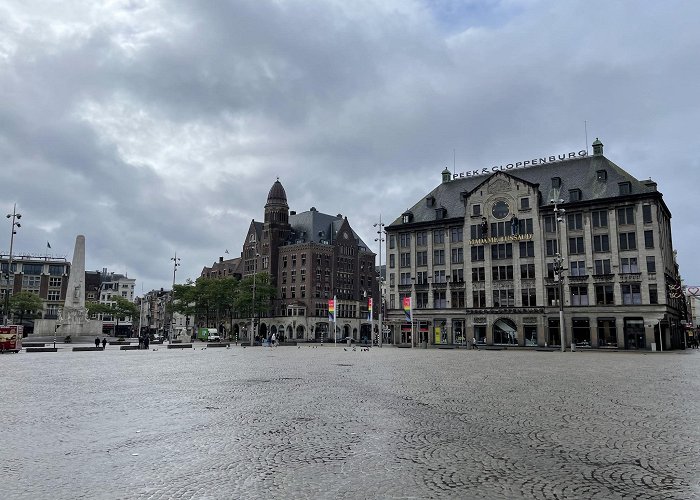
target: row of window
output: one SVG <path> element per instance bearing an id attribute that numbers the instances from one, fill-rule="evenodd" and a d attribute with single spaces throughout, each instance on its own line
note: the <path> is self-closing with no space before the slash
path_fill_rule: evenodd
<path id="1" fill-rule="evenodd" d="M 623 305 L 642 305 L 641 285 L 636 283 L 620 284 L 620 297 Z M 514 288 L 492 289 L 492 307 L 516 307 L 516 292 Z M 601 284 L 594 287 L 595 299 L 595 305 L 615 305 L 613 284 Z M 569 287 L 571 306 L 578 306 L 593 305 L 589 302 L 588 287 L 584 285 L 574 285 Z M 533 307 L 538 305 L 536 288 L 521 288 L 520 293 L 520 307 Z M 433 292 L 432 308 L 437 309 L 448 308 L 447 291 L 443 290 L 437 290 Z M 472 290 L 472 308 L 488 308 L 486 290 Z M 428 291 L 416 291 L 415 296 L 415 308 L 420 309 L 431 308 Z M 461 290 L 451 291 L 451 308 L 466 308 L 465 292 Z M 547 305 L 557 305 L 559 300 L 559 287 L 546 287 Z M 658 304 L 658 290 L 656 284 L 649 284 L 648 288 L 649 296 L 649 304 Z M 392 309 L 396 308 L 395 301 L 395 296 L 391 294 L 390 300 Z M 409 295 L 400 295 L 401 299 Z"/>

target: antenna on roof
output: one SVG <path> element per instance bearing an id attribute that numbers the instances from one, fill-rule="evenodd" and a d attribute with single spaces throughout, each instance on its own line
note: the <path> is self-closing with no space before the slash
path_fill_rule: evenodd
<path id="1" fill-rule="evenodd" d="M 453 174 L 456 170 L 456 151 L 453 147 Z"/>
<path id="2" fill-rule="evenodd" d="M 585 142 L 586 155 L 588 155 L 588 146 L 587 127 L 587 122 L 588 121 L 584 120 Z"/>

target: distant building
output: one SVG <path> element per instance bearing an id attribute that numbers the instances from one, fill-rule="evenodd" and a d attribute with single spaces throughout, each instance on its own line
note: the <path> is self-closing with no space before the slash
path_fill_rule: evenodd
<path id="1" fill-rule="evenodd" d="M 12 255 L 12 272 L 8 274 L 9 260 L 9 254 L 0 254 L 0 268 L 1 272 L 0 281 L 0 306 L 4 307 L 6 300 L 12 295 L 23 291 L 35 293 L 43 300 L 44 306 L 38 317 L 45 319 L 56 319 L 65 299 L 66 290 L 71 263 L 64 258 L 34 255 Z M 33 319 L 28 318 L 24 320 L 26 333 L 31 333 L 33 329 Z"/>
<path id="2" fill-rule="evenodd" d="M 135 279 L 131 279 L 124 275 L 112 272 L 108 273 L 106 267 L 102 272 L 100 277 L 101 281 L 99 292 L 99 303 L 111 305 L 115 304 L 114 297 L 119 296 L 128 300 L 134 302 Z M 108 315 L 100 315 L 103 322 L 103 329 L 105 333 L 115 336 L 130 336 L 134 334 L 132 321 L 132 317 L 121 317 L 119 318 Z M 88 274 L 86 271 L 86 279 Z M 88 288 L 86 281 L 86 289 Z"/>
<path id="3" fill-rule="evenodd" d="M 368 309 L 368 298 L 379 296 L 374 265 L 375 255 L 353 230 L 346 217 L 323 214 L 314 208 L 300 214 L 289 210 L 286 193 L 278 179 L 270 189 L 264 211 L 264 222 L 252 220 L 239 258 L 227 260 L 221 259 L 211 267 L 205 267 L 201 275 L 207 277 L 222 277 L 231 276 L 243 278 L 258 273 L 266 273 L 278 292 L 276 298 L 270 303 L 268 312 L 260 320 L 256 331 L 259 337 L 264 338 L 273 333 L 289 340 L 302 341 L 318 341 L 349 337 L 359 340 L 372 338 Z M 250 318 L 234 318 L 233 324 L 227 326 L 232 338 L 249 339 Z M 328 316 L 329 299 L 337 298 L 337 332 L 334 336 Z"/>
<path id="4" fill-rule="evenodd" d="M 684 309 L 671 235 L 671 215 L 654 181 L 638 180 L 604 156 L 602 142 L 595 140 L 591 156 L 585 151 L 524 161 L 462 173 L 442 172 L 442 182 L 387 227 L 388 318 L 396 342 L 438 344 L 463 344 L 474 339 L 484 345 L 561 346 L 559 310 L 562 289 L 565 344 L 625 349 L 676 348 L 683 346 L 682 324 Z M 409 297 L 414 321 L 407 323 L 403 303 Z M 558 258 L 563 262 L 563 281 L 559 282 Z"/>

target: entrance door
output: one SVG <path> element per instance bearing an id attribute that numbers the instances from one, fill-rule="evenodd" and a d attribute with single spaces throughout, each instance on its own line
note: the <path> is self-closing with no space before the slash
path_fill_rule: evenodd
<path id="1" fill-rule="evenodd" d="M 505 318 L 495 321 L 493 328 L 493 344 L 504 344 L 517 345 L 518 342 L 516 325 L 512 320 Z"/>

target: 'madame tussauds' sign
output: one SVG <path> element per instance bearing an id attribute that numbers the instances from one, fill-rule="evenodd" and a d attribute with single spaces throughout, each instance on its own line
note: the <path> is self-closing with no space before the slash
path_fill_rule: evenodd
<path id="1" fill-rule="evenodd" d="M 463 172 L 453 174 L 453 179 L 478 176 L 494 173 L 500 171 L 505 171 L 526 168 L 534 166 L 548 164 L 571 159 L 586 157 L 588 154 L 586 150 L 581 150 L 577 152 L 570 152 L 567 154 L 561 154 L 527 160 L 501 165 L 497 165 L 490 168 L 486 167 L 479 170 L 474 170 Z"/>

